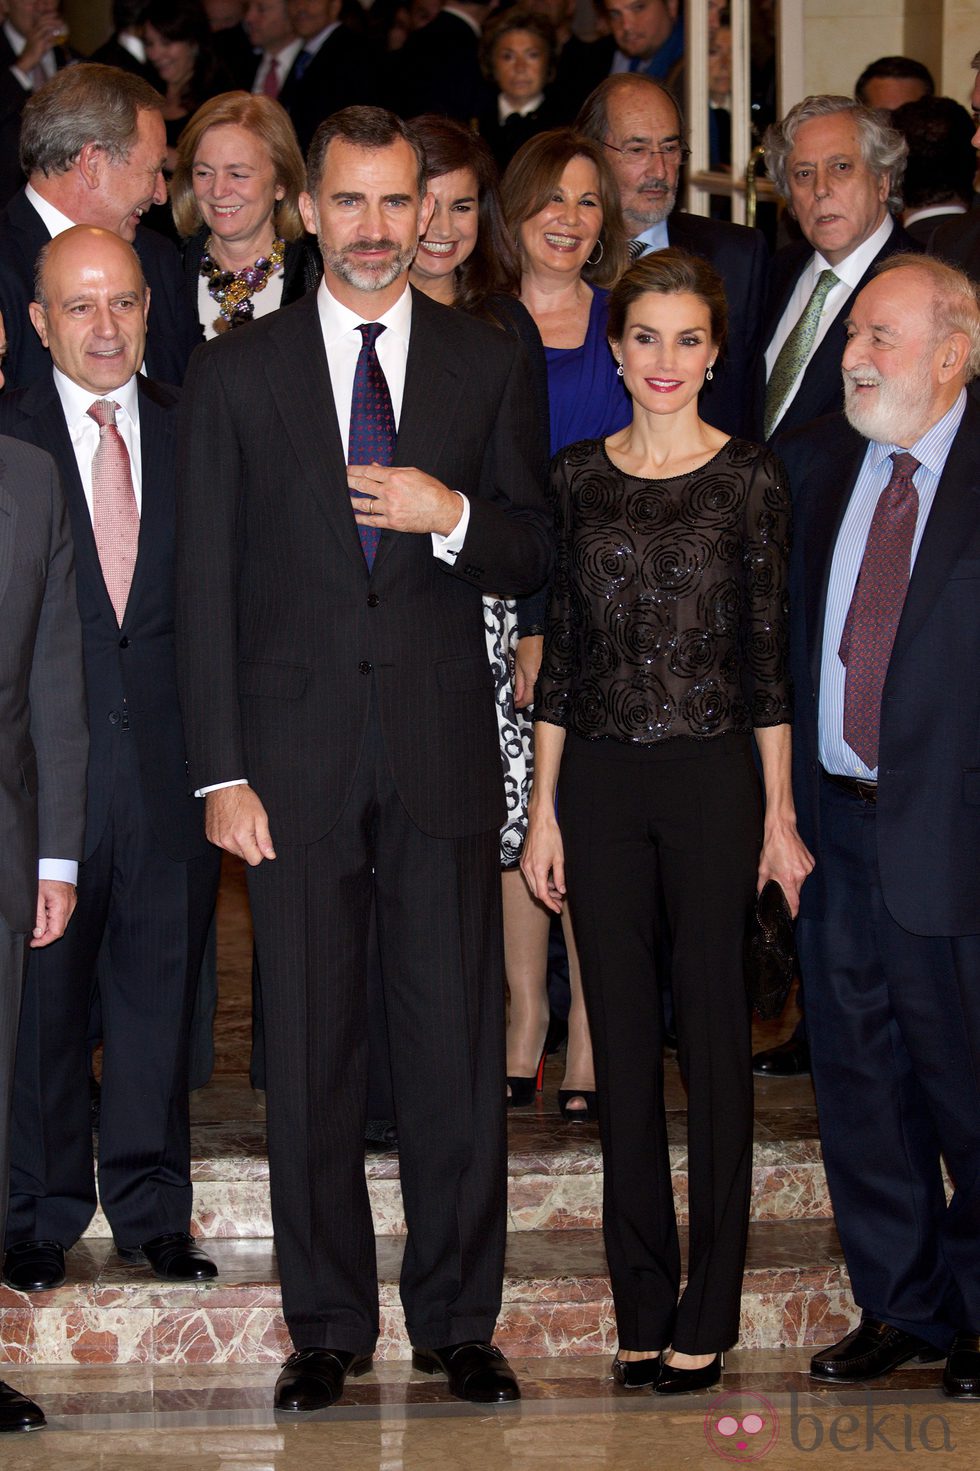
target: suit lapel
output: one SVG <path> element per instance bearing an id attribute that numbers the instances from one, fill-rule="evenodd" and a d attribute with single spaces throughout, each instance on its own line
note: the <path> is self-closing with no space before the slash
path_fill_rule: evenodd
<path id="1" fill-rule="evenodd" d="M 819 690 L 826 601 L 833 556 L 838 534 L 866 450 L 866 442 L 852 430 L 841 416 L 839 423 L 840 439 L 835 452 L 819 463 L 819 469 L 808 484 L 807 493 L 810 510 L 806 527 L 805 570 L 806 622 L 810 646 L 808 652 L 813 688 Z"/>
<path id="2" fill-rule="evenodd" d="M 332 526 L 348 557 L 367 575 L 367 569 L 351 507 L 346 475 L 346 452 L 340 436 L 333 393 L 319 319 L 316 294 L 312 292 L 278 315 L 277 327 L 285 324 L 275 341 L 275 355 L 266 366 L 267 384 L 300 465 L 314 467 L 306 478 L 324 515 Z"/>
<path id="3" fill-rule="evenodd" d="M 435 308 L 424 295 L 412 288 L 412 321 L 403 400 L 393 463 L 397 466 L 431 467 L 436 464 L 450 427 L 454 423 L 461 384 L 448 352 L 443 311 Z M 375 562 L 375 566 L 390 554 L 392 547 L 406 539 L 397 533 L 382 531 Z"/>
<path id="4" fill-rule="evenodd" d="M 175 415 L 159 400 L 152 384 L 140 378 L 137 383 L 140 426 L 141 490 L 140 523 L 136 563 L 123 623 L 130 619 L 137 607 L 148 578 L 152 576 L 153 551 L 167 546 L 174 533 Z"/>
<path id="5" fill-rule="evenodd" d="M 977 474 L 976 449 L 980 432 L 980 408 L 968 400 L 965 415 L 951 448 L 940 480 L 911 575 L 907 595 L 892 651 L 892 662 L 897 661 L 915 637 L 943 589 L 963 548 L 964 529 L 975 526 L 980 510 L 980 485 Z"/>

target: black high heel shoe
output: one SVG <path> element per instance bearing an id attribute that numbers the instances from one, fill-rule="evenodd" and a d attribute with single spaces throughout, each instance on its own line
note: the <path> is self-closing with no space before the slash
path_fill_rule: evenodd
<path id="1" fill-rule="evenodd" d="M 612 1363 L 612 1377 L 619 1386 L 628 1390 L 651 1388 L 656 1386 L 663 1368 L 663 1354 L 638 1360 L 630 1361 L 620 1360 L 618 1352 Z"/>
<path id="2" fill-rule="evenodd" d="M 507 1076 L 506 1081 L 509 1091 L 507 1102 L 508 1108 L 526 1107 L 534 1102 L 536 1094 L 543 1090 L 543 1079 L 547 1053 L 546 1047 L 542 1051 L 536 1074 L 529 1077 L 515 1076 Z"/>
<path id="3" fill-rule="evenodd" d="M 653 1392 L 660 1394 L 675 1394 L 691 1392 L 712 1387 L 720 1381 L 724 1362 L 724 1353 L 717 1353 L 708 1365 L 693 1369 L 673 1366 L 665 1361 Z"/>
<path id="4" fill-rule="evenodd" d="M 558 1103 L 561 1115 L 567 1121 L 573 1123 L 593 1122 L 597 1117 L 596 1102 L 596 1094 L 595 1090 L 575 1089 L 559 1089 L 558 1094 Z M 573 1108 L 569 1106 L 572 1100 L 582 1098 L 585 1103 L 585 1108 Z"/>

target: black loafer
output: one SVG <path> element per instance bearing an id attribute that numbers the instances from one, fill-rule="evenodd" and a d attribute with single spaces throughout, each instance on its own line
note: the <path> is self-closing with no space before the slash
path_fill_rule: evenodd
<path id="1" fill-rule="evenodd" d="M 202 1281 L 214 1279 L 219 1273 L 214 1261 L 195 1243 L 194 1238 L 187 1232 L 175 1232 L 155 1237 L 136 1248 L 124 1248 L 117 1246 L 118 1255 L 128 1263 L 149 1265 L 157 1277 L 165 1281 Z"/>
<path id="2" fill-rule="evenodd" d="M 980 1334 L 960 1333 L 955 1338 L 947 1360 L 942 1379 L 943 1393 L 950 1397 L 966 1399 L 980 1399 Z"/>
<path id="3" fill-rule="evenodd" d="M 653 1392 L 657 1394 L 676 1394 L 687 1393 L 711 1387 L 718 1383 L 721 1377 L 723 1365 L 723 1355 L 719 1353 L 706 1365 L 699 1368 L 686 1368 L 664 1363 Z"/>
<path id="4" fill-rule="evenodd" d="M 5 1383 L 0 1382 L 0 1432 L 10 1432 L 27 1431 L 42 1428 L 46 1423 L 45 1416 L 38 1405 Z"/>
<path id="5" fill-rule="evenodd" d="M 758 1052 L 752 1058 L 752 1069 L 754 1074 L 766 1077 L 783 1077 L 807 1075 L 811 1070 L 809 1045 L 807 1041 L 793 1037 L 773 1048 Z"/>
<path id="6" fill-rule="evenodd" d="M 663 1365 L 662 1355 L 651 1356 L 640 1360 L 624 1361 L 617 1355 L 612 1362 L 612 1377 L 620 1387 L 629 1390 L 652 1388 L 658 1381 Z"/>
<path id="7" fill-rule="evenodd" d="M 810 1364 L 810 1377 L 835 1382 L 860 1382 L 882 1376 L 914 1358 L 923 1363 L 933 1362 L 944 1357 L 943 1353 L 921 1338 L 874 1319 L 863 1319 L 859 1326 L 838 1343 L 814 1355 Z"/>
<path id="8" fill-rule="evenodd" d="M 512 1402 L 520 1399 L 520 1389 L 513 1371 L 501 1351 L 489 1343 L 473 1341 L 434 1349 L 413 1349 L 412 1364 L 415 1369 L 428 1374 L 445 1373 L 450 1393 L 459 1399 L 477 1403 L 497 1403 Z"/>
<path id="9" fill-rule="evenodd" d="M 65 1283 L 65 1248 L 58 1242 L 45 1240 L 16 1243 L 6 1249 L 3 1267 L 3 1282 L 7 1286 L 21 1292 L 38 1292 L 57 1288 Z"/>
<path id="10" fill-rule="evenodd" d="M 307 1413 L 328 1408 L 340 1399 L 347 1376 L 357 1377 L 369 1371 L 372 1364 L 372 1355 L 360 1356 L 345 1350 L 332 1350 L 324 1348 L 307 1348 L 293 1353 L 284 1364 L 275 1386 L 274 1405 L 276 1411 L 290 1413 Z"/>

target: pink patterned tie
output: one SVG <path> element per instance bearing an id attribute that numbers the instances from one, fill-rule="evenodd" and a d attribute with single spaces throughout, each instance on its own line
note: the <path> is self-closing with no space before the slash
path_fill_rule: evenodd
<path id="1" fill-rule="evenodd" d="M 894 453 L 892 477 L 878 499 L 868 535 L 864 555 L 839 646 L 839 656 L 846 669 L 843 727 L 844 739 L 870 770 L 878 766 L 881 700 L 884 682 L 908 587 L 912 548 L 918 513 L 918 494 L 912 478 L 921 463 L 908 453 Z"/>
<path id="2" fill-rule="evenodd" d="M 274 100 L 278 98 L 280 89 L 279 66 L 278 59 L 274 56 L 270 61 L 263 83 L 262 93 Z"/>
<path id="3" fill-rule="evenodd" d="M 129 453 L 115 422 L 118 404 L 112 400 L 98 399 L 87 411 L 99 426 L 100 438 L 92 463 L 93 509 L 93 531 L 104 579 L 119 625 L 122 625 L 137 556 L 140 521 L 133 486 Z"/>

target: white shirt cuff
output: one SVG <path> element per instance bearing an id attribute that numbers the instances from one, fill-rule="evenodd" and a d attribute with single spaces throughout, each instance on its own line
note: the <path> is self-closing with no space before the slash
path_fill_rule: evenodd
<path id="1" fill-rule="evenodd" d="M 195 797 L 202 798 L 210 792 L 228 788 L 237 785 L 248 785 L 247 778 L 240 778 L 202 787 L 194 792 Z"/>
<path id="2" fill-rule="evenodd" d="M 76 886 L 78 874 L 78 862 L 71 860 L 49 859 L 39 859 L 38 868 L 38 880 L 48 880 L 64 882 Z"/>
<path id="3" fill-rule="evenodd" d="M 32 91 L 33 85 L 32 78 L 25 73 L 16 65 L 10 65 L 10 70 L 24 90 L 28 92 Z"/>
<path id="4" fill-rule="evenodd" d="M 432 541 L 433 556 L 451 565 L 454 563 L 463 545 L 468 528 L 470 516 L 470 504 L 468 498 L 460 492 L 455 492 L 461 500 L 463 507 L 460 519 L 452 531 L 445 536 L 435 532 L 430 533 Z"/>

